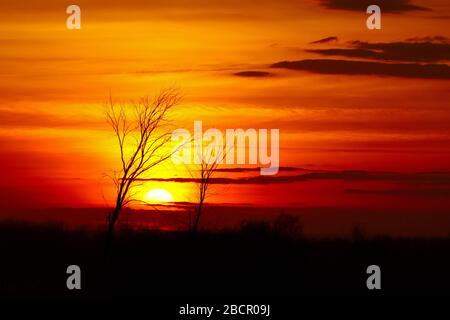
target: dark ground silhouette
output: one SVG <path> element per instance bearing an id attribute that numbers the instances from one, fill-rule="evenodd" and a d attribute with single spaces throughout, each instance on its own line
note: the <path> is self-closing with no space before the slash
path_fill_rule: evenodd
<path id="1" fill-rule="evenodd" d="M 390 238 L 386 237 L 366 238 L 363 232 L 356 230 L 352 239 L 310 239 L 293 235 L 293 222 L 286 219 L 276 224 L 251 222 L 243 225 L 240 230 L 216 232 L 167 232 L 151 230 L 119 230 L 114 240 L 113 250 L 109 257 L 104 256 L 105 232 L 79 229 L 65 229 L 61 225 L 6 222 L 0 223 L 0 247 L 1 257 L 0 296 L 12 298 L 35 297 L 78 298 L 82 299 L 109 298 L 204 299 L 213 298 L 217 299 L 236 298 L 269 299 L 315 297 L 423 297 L 446 296 L 450 285 L 450 238 Z M 80 265 L 82 273 L 82 291 L 69 291 L 66 287 L 66 267 L 73 264 Z M 382 291 L 369 291 L 366 287 L 366 267 L 372 264 L 380 265 Z"/>

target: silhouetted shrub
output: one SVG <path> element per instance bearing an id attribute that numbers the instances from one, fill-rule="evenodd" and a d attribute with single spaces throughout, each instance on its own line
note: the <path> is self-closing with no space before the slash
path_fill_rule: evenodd
<path id="1" fill-rule="evenodd" d="M 363 228 L 359 226 L 355 226 L 353 229 L 352 234 L 352 238 L 354 242 L 359 242 L 363 241 L 367 238 L 365 230 Z"/>
<path id="2" fill-rule="evenodd" d="M 254 236 L 266 236 L 270 234 L 272 232 L 270 223 L 262 221 L 245 221 L 241 223 L 240 231 L 244 234 Z"/>
<path id="3" fill-rule="evenodd" d="M 294 238 L 302 236 L 303 230 L 299 217 L 294 215 L 288 214 L 281 214 L 272 222 L 273 231 L 278 234 L 285 237 L 290 237 Z"/>

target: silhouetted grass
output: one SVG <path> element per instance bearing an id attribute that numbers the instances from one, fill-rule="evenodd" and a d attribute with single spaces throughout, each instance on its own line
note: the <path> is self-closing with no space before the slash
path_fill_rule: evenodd
<path id="1" fill-rule="evenodd" d="M 0 296 L 10 297 L 108 298 L 112 297 L 171 298 L 276 298 L 368 296 L 432 296 L 446 294 L 450 284 L 450 238 L 395 238 L 385 237 L 369 238 L 360 230 L 356 230 L 353 239 L 309 239 L 301 236 L 301 228 L 287 218 L 271 223 L 247 222 L 238 230 L 193 233 L 184 231 L 166 232 L 154 230 L 119 230 L 114 238 L 113 249 L 109 255 L 105 255 L 105 235 L 103 230 L 66 229 L 60 225 L 53 224 L 43 225 L 12 222 L 0 223 L 0 243 L 1 257 Z M 382 292 L 367 291 L 366 286 L 366 267 L 372 264 L 380 265 L 382 272 Z M 70 291 L 66 289 L 66 267 L 72 264 L 80 265 L 82 272 L 82 291 Z"/>

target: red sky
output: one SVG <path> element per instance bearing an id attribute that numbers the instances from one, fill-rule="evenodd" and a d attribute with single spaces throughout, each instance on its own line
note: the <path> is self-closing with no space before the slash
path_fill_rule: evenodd
<path id="1" fill-rule="evenodd" d="M 82 30 L 66 29 L 66 2 L 41 0 L 22 2 L 3 0 L 0 5 L 0 142 L 1 164 L 0 199 L 1 207 L 78 207 L 103 206 L 112 199 L 113 186 L 106 176 L 118 166 L 117 147 L 112 132 L 104 120 L 103 105 L 110 93 L 119 101 L 130 101 L 144 95 L 152 96 L 163 88 L 176 85 L 183 94 L 183 100 L 173 115 L 174 126 L 192 129 L 193 120 L 202 120 L 205 128 L 279 128 L 281 140 L 281 166 L 300 167 L 310 170 L 299 174 L 326 170 L 331 173 L 346 170 L 386 171 L 412 174 L 414 179 L 395 176 L 365 177 L 356 181 L 345 175 L 289 182 L 215 185 L 218 195 L 210 200 L 217 203 L 243 203 L 259 206 L 391 207 L 394 201 L 398 206 L 448 209 L 450 158 L 450 70 L 450 4 L 445 0 L 379 1 L 382 12 L 382 30 L 366 29 L 366 13 L 351 1 L 330 0 L 280 1 L 224 1 L 138 0 L 124 1 L 96 0 L 75 2 L 81 7 Z M 163 188 L 170 192 L 176 201 L 196 201 L 192 184 L 154 181 L 141 186 L 140 197 L 153 188 Z M 167 164 L 157 169 L 152 176 L 168 179 L 186 174 Z M 416 172 L 441 172 L 439 177 L 417 177 Z M 311 43 L 329 37 L 336 37 L 322 43 Z M 298 61 L 293 63 L 276 64 L 283 61 Z M 260 71 L 264 73 L 241 73 L 246 71 Z"/>

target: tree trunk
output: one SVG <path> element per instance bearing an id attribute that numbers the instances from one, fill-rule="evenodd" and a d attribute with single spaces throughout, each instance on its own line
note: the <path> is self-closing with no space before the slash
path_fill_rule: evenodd
<path id="1" fill-rule="evenodd" d="M 106 240 L 106 254 L 109 255 L 112 245 L 114 234 L 114 230 L 117 219 L 121 210 L 121 208 L 117 206 L 116 206 L 108 218 L 108 222 Z"/>
<path id="2" fill-rule="evenodd" d="M 201 213 L 202 211 L 203 201 L 200 201 L 195 218 L 192 230 L 193 232 L 197 232 L 200 219 Z"/>

